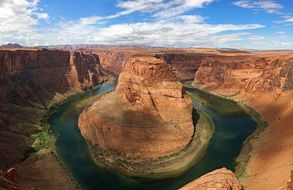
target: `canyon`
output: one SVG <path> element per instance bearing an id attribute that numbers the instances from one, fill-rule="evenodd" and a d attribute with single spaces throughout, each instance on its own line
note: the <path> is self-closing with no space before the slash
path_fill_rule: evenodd
<path id="1" fill-rule="evenodd" d="M 111 159 L 111 163 L 105 164 L 114 167 L 118 167 L 129 175 L 139 176 L 156 175 L 154 174 L 166 175 L 171 171 L 175 171 L 186 165 L 182 159 L 181 151 L 185 149 L 189 149 L 193 146 L 187 147 L 192 143 L 195 130 L 196 120 L 193 124 L 192 111 L 192 103 L 190 99 L 183 90 L 183 86 L 177 79 L 170 66 L 160 59 L 150 56 L 133 56 L 127 63 L 120 74 L 115 92 L 104 95 L 101 99 L 94 103 L 80 115 L 79 122 L 79 126 L 81 133 L 90 144 L 94 146 L 98 162 L 106 162 Z M 178 165 L 178 161 L 183 163 Z"/>
<path id="2" fill-rule="evenodd" d="M 292 52 L 281 51 L 263 52 L 228 51 L 212 49 L 172 49 L 156 48 L 152 49 L 115 47 L 113 48 L 93 48 L 68 51 L 53 49 L 49 50 L 29 48 L 0 50 L 0 84 L 1 88 L 0 97 L 0 169 L 6 170 L 15 165 L 19 179 L 19 185 L 25 189 L 47 186 L 52 189 L 65 184 L 72 189 L 77 188 L 53 154 L 33 154 L 26 159 L 35 150 L 32 146 L 35 140 L 30 136 L 44 129 L 42 125 L 46 113 L 68 98 L 100 84 L 107 80 L 110 73 L 119 77 L 116 90 L 103 96 L 84 110 L 79 119 L 81 134 L 98 150 L 111 150 L 111 154 L 118 156 L 123 166 L 131 164 L 125 160 L 138 160 L 135 167 L 159 158 L 177 153 L 189 144 L 193 135 L 197 130 L 197 123 L 192 123 L 192 110 L 190 98 L 185 94 L 180 80 L 193 80 L 193 85 L 208 92 L 246 104 L 260 113 L 261 118 L 268 122 L 268 126 L 260 133 L 248 139 L 249 157 L 246 161 L 245 172 L 240 176 L 240 184 L 230 171 L 217 171 L 192 182 L 184 188 L 189 189 L 204 188 L 216 180 L 232 181 L 226 189 L 241 189 L 241 183 L 245 189 L 285 189 L 292 169 L 293 141 L 293 116 L 292 94 L 293 82 L 293 59 Z M 123 130 L 111 130 L 119 125 L 123 125 Z M 15 186 L 14 182 L 4 179 L 5 183 Z M 113 113 L 112 106 L 121 107 Z M 48 170 L 59 176 L 47 175 Z M 143 129 L 136 127 L 136 123 L 141 123 Z M 133 174 L 134 170 L 126 167 L 127 171 Z M 136 143 L 136 136 L 141 140 L 139 144 Z M 150 165 L 149 172 L 155 167 Z M 173 166 L 173 160 L 167 164 Z M 111 117 L 104 113 L 112 113 Z M 50 186 L 47 181 L 52 182 Z"/>
<path id="3" fill-rule="evenodd" d="M 215 94 L 223 96 L 245 104 L 255 109 L 268 124 L 262 133 L 249 139 L 250 145 L 250 158 L 245 169 L 245 174 L 242 175 L 240 179 L 246 189 L 271 189 L 286 188 L 286 182 L 290 177 L 290 173 L 292 169 L 292 161 L 293 149 L 291 148 L 293 144 L 293 129 L 292 125 L 293 121 L 292 92 L 292 59 L 293 57 L 291 52 L 254 52 L 246 55 L 230 56 L 226 56 L 219 59 L 206 59 L 202 64 L 195 76 L 193 84 L 200 88 Z"/>
<path id="4" fill-rule="evenodd" d="M 34 140 L 32 135 L 41 131 L 46 127 L 42 125 L 45 115 L 58 104 L 67 98 L 81 92 L 83 90 L 97 85 L 103 82 L 108 78 L 100 65 L 98 56 L 84 53 L 76 51 L 72 52 L 56 50 L 36 49 L 2 49 L 0 52 L 0 85 L 1 89 L 0 96 L 0 164 L 0 168 L 4 169 L 21 162 L 31 153 L 35 151 L 32 147 Z M 39 161 L 35 158 L 30 159 L 31 162 L 26 162 L 18 168 L 19 173 L 27 173 L 22 171 L 27 169 L 27 163 L 32 168 L 31 173 L 34 167 L 37 170 L 47 164 L 46 161 L 51 161 L 58 171 L 63 170 L 56 162 L 56 158 L 52 155 L 48 155 L 49 158 L 43 161 Z M 36 162 L 40 162 L 36 168 Z"/>

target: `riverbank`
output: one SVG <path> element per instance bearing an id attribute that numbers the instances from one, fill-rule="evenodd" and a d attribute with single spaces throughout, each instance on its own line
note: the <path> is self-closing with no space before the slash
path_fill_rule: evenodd
<path id="1" fill-rule="evenodd" d="M 248 138 L 237 160 L 243 165 L 238 168 L 237 172 L 240 176 L 241 183 L 244 185 L 245 189 L 251 190 L 266 189 L 285 189 L 287 181 L 290 177 L 290 173 L 293 168 L 293 148 L 293 129 L 292 125 L 293 121 L 293 106 L 292 100 L 293 94 L 292 90 L 283 92 L 279 94 L 267 93 L 257 93 L 253 94 L 247 93 L 243 93 L 237 89 L 214 89 L 207 86 L 198 87 L 213 94 L 221 96 L 238 102 L 245 109 L 246 105 L 257 112 L 248 112 L 252 118 L 258 118 L 258 128 L 253 135 Z M 269 125 L 268 126 L 264 128 L 265 125 Z"/>
<path id="2" fill-rule="evenodd" d="M 17 170 L 19 184 L 22 189 L 41 189 L 44 187 L 49 190 L 62 189 L 66 190 L 69 189 L 79 189 L 79 185 L 75 181 L 66 167 L 64 163 L 60 160 L 56 151 L 55 142 L 56 144 L 56 137 L 52 134 L 48 120 L 58 109 L 62 105 L 75 98 L 84 97 L 88 93 L 100 87 L 100 85 L 97 86 L 85 91 L 79 90 L 71 90 L 63 94 L 56 94 L 56 95 L 49 106 L 46 113 L 40 119 L 41 123 L 39 132 L 30 136 L 34 141 L 32 146 L 35 148 L 36 152 L 30 155 L 25 161 L 18 164 L 15 167 Z"/>

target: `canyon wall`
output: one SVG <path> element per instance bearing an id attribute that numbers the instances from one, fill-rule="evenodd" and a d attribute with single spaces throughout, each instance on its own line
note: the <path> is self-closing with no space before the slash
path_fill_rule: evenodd
<path id="1" fill-rule="evenodd" d="M 196 73 L 200 66 L 203 60 L 209 57 L 213 57 L 217 56 L 212 54 L 198 53 L 160 53 L 162 54 L 157 54 L 156 57 L 161 59 L 166 63 L 172 66 L 172 68 L 178 79 L 183 80 L 190 80 L 194 79 L 194 74 Z"/>
<path id="2" fill-rule="evenodd" d="M 79 52 L 72 52 L 55 50 L 37 49 L 24 49 L 20 50 L 0 50 L 0 119 L 0 168 L 5 168 L 23 160 L 28 152 L 32 151 L 30 147 L 31 143 L 30 135 L 40 129 L 40 124 L 42 116 L 46 112 L 48 108 L 64 98 L 63 94 L 73 94 L 77 92 L 101 83 L 107 79 L 100 65 L 100 61 L 97 55 L 86 54 Z"/>
<path id="3" fill-rule="evenodd" d="M 277 94 L 283 92 L 281 91 L 292 89 L 292 74 L 293 62 L 292 55 L 288 54 L 267 54 L 253 53 L 255 54 L 237 55 L 228 56 L 226 55 L 222 55 L 215 57 L 208 57 L 203 60 L 199 69 L 195 74 L 194 84 L 208 86 L 212 88 L 224 88 L 237 91 L 241 91 L 255 93 L 262 93 L 273 92 Z"/>
<path id="4" fill-rule="evenodd" d="M 195 74 L 194 85 L 215 94 L 225 96 L 237 101 L 242 102 L 256 110 L 260 115 L 262 120 L 269 124 L 262 132 L 248 139 L 246 147 L 249 151 L 245 155 L 247 163 L 245 166 L 245 174 L 240 179 L 245 188 L 249 190 L 268 189 L 285 189 L 286 182 L 290 175 L 292 169 L 293 141 L 293 106 L 292 102 L 293 98 L 292 78 L 293 58 L 293 52 L 278 51 L 273 52 L 257 52 L 234 54 L 229 55 L 225 54 L 221 54 L 217 59 L 211 58 L 204 59 L 199 69 Z"/>
<path id="5" fill-rule="evenodd" d="M 113 74 L 117 76 L 119 75 L 123 68 L 130 58 L 134 53 L 133 51 L 128 51 L 110 50 L 94 50 L 96 51 L 92 51 L 100 57 L 100 61 L 101 65 L 105 70 L 109 71 Z"/>

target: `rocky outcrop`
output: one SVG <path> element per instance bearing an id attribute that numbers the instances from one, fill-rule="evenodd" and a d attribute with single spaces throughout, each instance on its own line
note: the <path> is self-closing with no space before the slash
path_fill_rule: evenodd
<path id="1" fill-rule="evenodd" d="M 19 188 L 19 187 L 17 183 L 16 169 L 15 168 L 11 168 L 6 171 L 4 171 L 0 170 L 0 189 L 7 190 L 18 190 Z"/>
<path id="2" fill-rule="evenodd" d="M 73 94 L 77 92 L 101 83 L 107 78 L 101 68 L 98 55 L 85 54 L 77 51 L 73 52 L 55 50 L 37 49 L 23 49 L 21 50 L 0 50 L 0 119 L 0 168 L 4 168 L 23 160 L 28 152 L 32 151 L 30 147 L 31 141 L 28 137 L 33 133 L 40 129 L 40 120 L 49 107 L 53 105 L 57 102 L 65 98 L 62 94 Z"/>
<path id="3" fill-rule="evenodd" d="M 222 168 L 209 173 L 204 175 L 201 177 L 193 181 L 181 188 L 179 189 L 182 190 L 206 190 L 210 189 L 221 190 L 243 190 L 243 189 L 240 183 L 235 175 L 232 171 L 225 169 L 227 168 Z"/>
<path id="4" fill-rule="evenodd" d="M 222 55 L 215 58 L 205 58 L 195 75 L 194 84 L 205 85 L 214 88 L 227 88 L 246 92 L 261 93 L 272 92 L 279 93 L 280 91 L 292 88 L 292 56 L 288 55 L 255 54 L 249 54 L 245 55 L 239 54 L 241 55 L 231 55 L 233 56 Z"/>
<path id="5" fill-rule="evenodd" d="M 81 114 L 79 120 L 79 127 L 82 134 L 88 142 L 93 145 L 98 153 L 99 160 L 103 154 L 104 160 L 112 160 L 110 165 L 114 166 L 126 171 L 131 175 L 149 174 L 155 171 L 153 169 L 164 168 L 163 158 L 170 157 L 186 148 L 191 141 L 195 131 L 192 119 L 192 103 L 190 98 L 184 93 L 182 85 L 177 79 L 170 66 L 162 61 L 151 56 L 141 56 L 131 58 L 124 68 L 119 77 L 118 84 L 115 91 L 104 96 L 92 105 Z M 160 160 L 161 164 L 151 168 L 152 164 L 157 162 L 154 160 Z M 143 170 L 142 166 L 146 167 Z"/>

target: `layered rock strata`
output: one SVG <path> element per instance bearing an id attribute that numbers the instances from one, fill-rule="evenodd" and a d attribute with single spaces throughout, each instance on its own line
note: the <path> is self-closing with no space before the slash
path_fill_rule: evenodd
<path id="1" fill-rule="evenodd" d="M 203 53 L 193 53 L 195 54 L 189 53 L 170 53 L 166 52 L 166 53 L 157 54 L 156 57 L 161 59 L 166 63 L 172 66 L 172 68 L 174 72 L 178 79 L 183 80 L 190 80 L 194 79 L 194 74 L 196 73 L 200 66 L 202 62 L 205 58 L 215 56 L 215 55 Z"/>
<path id="2" fill-rule="evenodd" d="M 211 189 L 220 190 L 243 190 L 243 188 L 235 175 L 232 171 L 225 169 L 227 168 L 221 168 L 223 169 L 218 169 L 214 171 L 204 175 L 201 177 L 193 181 L 181 188 L 179 189 L 182 190 L 207 190 Z"/>
<path id="3" fill-rule="evenodd" d="M 253 52 L 248 54 L 221 55 L 222 57 L 218 59 L 214 59 L 208 58 L 204 60 L 195 75 L 194 85 L 214 93 L 229 97 L 237 101 L 243 102 L 257 111 L 268 125 L 261 134 L 256 135 L 250 138 L 246 143 L 246 149 L 245 158 L 240 160 L 246 160 L 245 175 L 240 178 L 245 188 L 249 190 L 268 189 L 282 189 L 292 169 L 293 141 L 293 129 L 292 125 L 293 121 L 293 107 L 292 100 L 293 96 L 292 85 L 292 73 L 293 59 L 292 52 Z M 263 125 L 263 121 L 258 124 Z"/>
<path id="4" fill-rule="evenodd" d="M 279 93 L 285 90 L 292 89 L 292 71 L 293 65 L 292 56 L 289 54 L 255 54 L 237 55 L 228 56 L 226 55 L 222 55 L 215 57 L 208 57 L 203 60 L 199 69 L 195 74 L 194 84 L 206 85 L 215 88 L 226 88 L 232 90 L 241 90 L 245 92 L 260 93 L 272 92 Z"/>
<path id="5" fill-rule="evenodd" d="M 47 112 L 49 107 L 64 99 L 66 95 L 73 94 L 87 88 L 92 87 L 102 82 L 107 79 L 100 65 L 99 57 L 96 55 L 85 54 L 80 52 L 73 52 L 54 50 L 36 49 L 8 50 L 0 50 L 0 145 L 0 168 L 5 168 L 23 160 L 29 151 L 32 151 L 30 147 L 32 142 L 29 136 L 33 133 L 40 129 L 42 115 Z"/>
<path id="6" fill-rule="evenodd" d="M 191 100 L 184 92 L 181 83 L 177 79 L 170 66 L 159 59 L 148 56 L 142 56 L 138 57 L 133 57 L 126 65 L 119 77 L 118 84 L 115 91 L 104 96 L 92 105 L 80 115 L 79 122 L 79 127 L 82 134 L 88 142 L 95 147 L 98 153 L 97 157 L 104 157 L 104 161 L 111 160 L 110 166 L 118 167 L 131 175 L 149 174 L 155 171 L 160 174 L 159 170 L 166 170 L 164 173 L 168 172 L 164 165 L 167 165 L 167 160 L 184 150 L 191 142 L 195 132 L 192 117 L 192 104 Z M 178 169 L 179 165 L 173 169 Z"/>
<path id="7" fill-rule="evenodd" d="M 0 170 L 0 189 L 7 190 L 17 190 L 19 189 L 19 185 L 17 183 L 17 176 L 15 168 L 11 168 L 6 171 L 4 171 Z"/>

